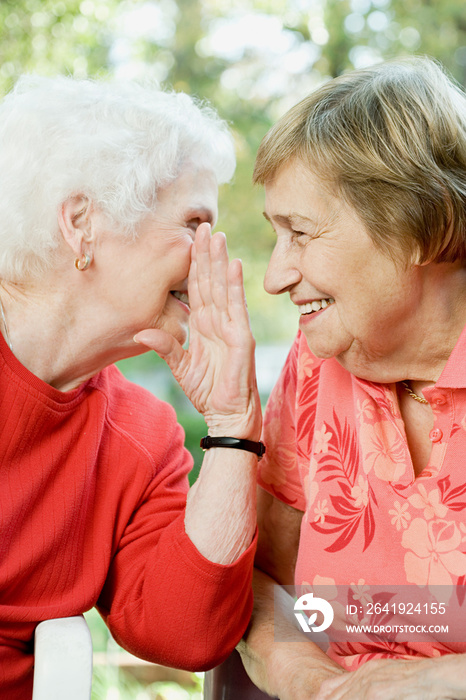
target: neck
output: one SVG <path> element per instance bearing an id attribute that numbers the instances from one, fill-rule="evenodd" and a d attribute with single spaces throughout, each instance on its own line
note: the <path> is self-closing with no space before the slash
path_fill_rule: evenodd
<path id="1" fill-rule="evenodd" d="M 0 296 L 4 309 L 5 320 L 2 324 L 2 333 L 18 360 L 30 371 L 45 382 L 61 391 L 71 391 L 105 367 L 121 359 L 146 352 L 144 347 L 135 343 L 132 338 L 137 329 L 126 329 L 119 327 L 115 314 L 105 313 L 98 305 L 95 299 L 86 300 L 86 295 L 78 294 L 77 290 L 64 286 L 52 287 L 52 280 L 49 287 L 46 282 L 37 287 L 33 285 L 19 285 L 3 282 L 0 288 Z"/>
<path id="2" fill-rule="evenodd" d="M 349 363 L 344 356 L 337 358 L 341 364 L 358 377 L 380 383 L 394 383 L 409 380 L 417 393 L 428 385 L 437 382 L 466 324 L 466 269 L 458 264 L 430 264 L 419 269 L 422 281 L 417 299 L 413 299 L 412 313 L 408 314 L 393 331 L 393 345 L 388 348 L 384 346 L 370 348 L 372 352 L 352 352 L 358 359 L 350 368 Z"/>

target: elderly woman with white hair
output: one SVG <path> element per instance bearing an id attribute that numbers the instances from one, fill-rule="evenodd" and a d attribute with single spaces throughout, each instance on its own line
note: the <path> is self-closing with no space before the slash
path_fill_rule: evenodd
<path id="1" fill-rule="evenodd" d="M 32 642 L 35 626 L 43 619 L 80 614 L 96 605 L 117 641 L 138 656 L 169 665 L 194 669 L 208 668 L 227 656 L 246 628 L 252 605 L 250 580 L 255 543 L 255 471 L 262 452 L 260 407 L 254 375 L 254 347 L 245 306 L 240 261 L 228 261 L 224 234 L 209 232 L 217 217 L 217 184 L 228 181 L 234 169 L 234 153 L 229 131 L 213 111 L 183 95 L 137 86 L 57 78 L 23 78 L 0 106 L 0 366 L 0 515 L 0 695 L 10 700 L 30 697 L 33 665 Z M 206 419 L 209 435 L 202 441 L 206 452 L 199 479 L 188 494 L 187 474 L 193 464 L 172 408 L 124 378 L 112 363 L 147 351 L 150 347 L 166 359 L 183 390 Z M 183 348 L 190 323 L 190 348 Z"/>

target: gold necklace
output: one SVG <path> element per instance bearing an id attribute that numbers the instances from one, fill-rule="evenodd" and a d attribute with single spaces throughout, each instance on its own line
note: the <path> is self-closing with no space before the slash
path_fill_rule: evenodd
<path id="1" fill-rule="evenodd" d="M 418 395 L 414 392 L 413 391 L 408 381 L 401 381 L 402 386 L 412 398 L 420 403 L 424 404 L 428 404 L 429 403 L 425 398 Z"/>

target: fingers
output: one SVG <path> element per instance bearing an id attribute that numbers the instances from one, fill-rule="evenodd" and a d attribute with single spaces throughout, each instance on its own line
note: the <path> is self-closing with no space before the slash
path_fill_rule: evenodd
<path id="1" fill-rule="evenodd" d="M 137 343 L 144 345 L 153 350 L 163 359 L 165 360 L 174 374 L 178 374 L 178 370 L 184 358 L 185 352 L 180 344 L 175 338 L 165 331 L 157 329 L 146 329 L 136 334 L 133 339 Z"/>
<path id="2" fill-rule="evenodd" d="M 198 304 L 206 307 L 213 304 L 219 309 L 227 311 L 228 299 L 227 280 L 228 258 L 225 234 L 220 232 L 210 235 L 210 225 L 203 224 L 197 228 L 193 249 L 191 272 L 192 291 L 194 295 L 193 300 L 190 293 L 191 308 Z"/>
<path id="3" fill-rule="evenodd" d="M 225 233 L 219 232 L 212 236 L 210 249 L 211 257 L 211 294 L 212 300 L 218 310 L 228 313 L 228 273 L 229 265 L 226 238 Z"/>
<path id="4" fill-rule="evenodd" d="M 243 273 L 241 260 L 236 259 L 230 262 L 228 273 L 228 305 L 230 318 L 243 329 L 249 329 L 249 318 L 245 294 L 244 290 Z"/>
<path id="5" fill-rule="evenodd" d="M 206 223 L 199 226 L 196 232 L 194 242 L 191 251 L 191 263 L 188 278 L 188 291 L 190 308 L 193 311 L 200 308 L 203 304 L 203 300 L 200 293 L 198 278 L 198 250 L 201 246 L 205 247 L 210 239 L 210 233 L 211 229 L 210 224 Z"/>
<path id="6" fill-rule="evenodd" d="M 210 252 L 211 242 L 211 228 L 209 224 L 202 224 L 197 229 L 194 241 L 192 259 L 194 264 L 193 275 L 191 280 L 195 287 L 193 291 L 195 292 L 194 305 L 192 302 L 190 293 L 190 306 L 193 311 L 197 303 L 201 306 L 209 306 L 212 302 L 212 297 L 210 288 L 211 270 L 211 256 Z"/>
<path id="7" fill-rule="evenodd" d="M 193 311 L 202 307 L 212 307 L 223 316 L 229 318 L 244 327 L 250 328 L 243 283 L 242 265 L 240 260 L 234 260 L 229 264 L 226 237 L 223 232 L 217 232 L 211 236 L 209 224 L 203 224 L 197 228 L 192 254 L 192 261 L 188 284 L 191 310 Z"/>

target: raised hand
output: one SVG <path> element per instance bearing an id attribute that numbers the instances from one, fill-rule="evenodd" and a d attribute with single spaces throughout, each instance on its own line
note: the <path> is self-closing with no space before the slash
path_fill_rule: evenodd
<path id="1" fill-rule="evenodd" d="M 225 235 L 219 232 L 211 236 L 209 224 L 203 224 L 197 229 L 192 251 L 192 261 L 188 281 L 188 291 L 191 312 L 189 326 L 189 346 L 186 351 L 176 339 L 164 331 L 156 329 L 148 329 L 140 332 L 135 336 L 135 340 L 153 349 L 166 361 L 179 384 L 198 411 L 203 414 L 211 435 L 229 435 L 259 440 L 261 426 L 260 403 L 256 384 L 254 358 L 255 342 L 251 332 L 244 293 L 241 261 L 237 260 L 229 262 Z"/>

